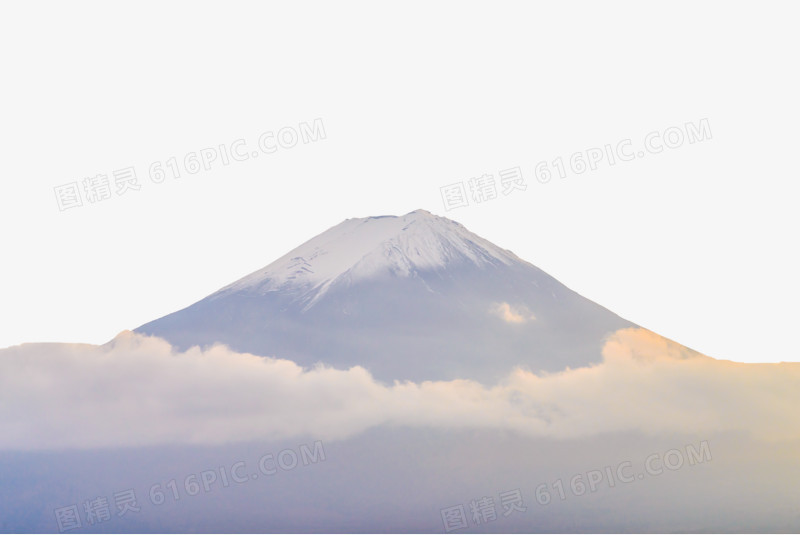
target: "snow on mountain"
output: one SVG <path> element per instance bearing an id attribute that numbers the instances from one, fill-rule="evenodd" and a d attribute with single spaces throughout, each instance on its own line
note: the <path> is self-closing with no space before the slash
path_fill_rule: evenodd
<path id="1" fill-rule="evenodd" d="M 451 264 L 468 261 L 478 266 L 498 263 L 507 265 L 521 261 L 515 255 L 470 232 L 458 223 L 423 210 L 416 210 L 403 216 L 383 216 L 348 219 L 306 242 L 269 265 L 220 290 L 218 294 L 223 295 L 234 292 L 249 291 L 263 294 L 292 287 L 304 289 L 303 296 L 307 297 L 304 310 L 311 308 L 336 281 L 366 279 L 388 274 L 407 277 L 419 271 L 445 269 Z"/>
<path id="2" fill-rule="evenodd" d="M 418 209 L 403 216 L 388 216 L 348 219 L 313 238 L 272 263 L 188 307 L 137 328 L 139 332 L 161 336 L 180 348 L 223 343 L 238 351 L 287 358 L 307 367 L 320 362 L 340 368 L 362 365 L 380 380 L 428 380 L 466 378 L 489 382 L 504 376 L 515 366 L 554 371 L 601 362 L 601 348 L 608 333 L 634 325 L 572 291 L 530 263 L 472 233 L 458 223 Z"/>

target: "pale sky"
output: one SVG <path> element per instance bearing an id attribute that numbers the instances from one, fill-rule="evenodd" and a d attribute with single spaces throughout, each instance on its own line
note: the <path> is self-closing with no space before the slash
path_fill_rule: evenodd
<path id="1" fill-rule="evenodd" d="M 1 11 L 0 164 L 4 187 L 0 202 L 0 346 L 46 341 L 104 343 L 117 334 L 188 305 L 277 258 L 309 238 L 350 217 L 405 213 L 420 208 L 457 220 L 476 233 L 545 270 L 572 289 L 640 325 L 715 358 L 749 362 L 800 361 L 795 342 L 800 265 L 797 249 L 797 160 L 800 81 L 793 67 L 800 44 L 793 19 L 769 2 L 752 11 L 740 5 L 655 4 L 399 3 L 310 3 L 142 4 L 4 4 Z M 492 174 L 498 196 L 446 210 L 440 188 L 470 179 Z M 520 166 L 526 187 L 502 194 L 501 172 Z M 91 203 L 83 179 L 107 175 L 110 189 Z M 138 188 L 120 192 L 114 178 L 133 166 Z M 82 205 L 60 210 L 56 188 L 67 207 L 71 183 L 77 183 Z M 548 183 L 537 182 L 536 165 L 544 161 L 552 176 Z M 703 124 L 709 136 L 690 144 L 687 132 Z M 592 167 L 580 173 L 580 160 L 593 159 Z"/>

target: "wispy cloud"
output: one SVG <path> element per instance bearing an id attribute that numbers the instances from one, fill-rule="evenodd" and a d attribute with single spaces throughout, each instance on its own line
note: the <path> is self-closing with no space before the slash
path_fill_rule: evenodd
<path id="1" fill-rule="evenodd" d="M 490 312 L 501 319 L 506 322 L 519 324 L 528 322 L 536 319 L 529 309 L 523 305 L 510 305 L 508 302 L 494 303 L 490 309 Z"/>

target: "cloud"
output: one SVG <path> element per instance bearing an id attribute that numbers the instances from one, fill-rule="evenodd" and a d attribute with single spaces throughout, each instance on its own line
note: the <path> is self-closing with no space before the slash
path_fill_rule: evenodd
<path id="1" fill-rule="evenodd" d="M 494 303 L 490 309 L 490 312 L 504 321 L 510 323 L 515 323 L 520 324 L 537 318 L 523 305 L 513 306 L 506 302 Z"/>
<path id="2" fill-rule="evenodd" d="M 104 346 L 69 344 L 27 344 L 0 350 L 0 449 L 44 449 L 134 446 L 174 443 L 212 444 L 258 439 L 277 439 L 306 435 L 328 440 L 343 439 L 378 425 L 433 426 L 440 428 L 506 429 L 533 436 L 569 438 L 619 431 L 638 431 L 649 433 L 743 431 L 765 440 L 800 439 L 800 363 L 742 364 L 710 359 L 644 329 L 623 329 L 610 336 L 603 350 L 602 364 L 541 375 L 517 369 L 493 387 L 466 380 L 383 384 L 359 366 L 344 371 L 322 366 L 305 370 L 291 361 L 237 353 L 221 345 L 178 353 L 163 339 L 125 332 Z"/>

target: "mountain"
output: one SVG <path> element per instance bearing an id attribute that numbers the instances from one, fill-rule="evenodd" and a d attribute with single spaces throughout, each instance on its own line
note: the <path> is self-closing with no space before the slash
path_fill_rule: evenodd
<path id="1" fill-rule="evenodd" d="M 471 232 L 457 222 L 418 209 L 403 216 L 385 216 L 348 219 L 313 238 L 272 263 L 188 307 L 139 327 L 138 332 L 162 337 L 182 349 L 221 342 L 238 351 L 287 358 L 307 367 L 320 362 L 342 369 L 361 364 L 379 380 L 444 380 L 465 378 L 492 383 L 518 365 L 534 371 L 558 371 L 599 362 L 604 338 L 615 330 L 635 325 L 577 294 L 541 270 Z"/>

